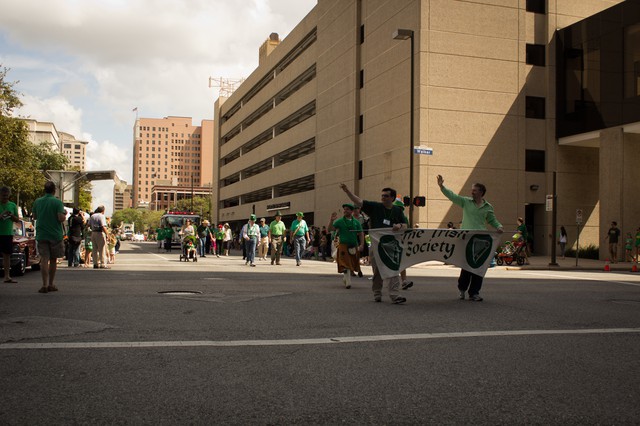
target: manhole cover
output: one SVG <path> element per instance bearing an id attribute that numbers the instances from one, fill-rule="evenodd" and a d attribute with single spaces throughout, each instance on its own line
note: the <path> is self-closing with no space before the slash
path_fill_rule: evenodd
<path id="1" fill-rule="evenodd" d="M 160 294 L 167 295 L 196 295 L 201 294 L 203 293 L 199 291 L 179 290 L 172 290 L 168 291 L 161 291 L 157 292 Z"/>

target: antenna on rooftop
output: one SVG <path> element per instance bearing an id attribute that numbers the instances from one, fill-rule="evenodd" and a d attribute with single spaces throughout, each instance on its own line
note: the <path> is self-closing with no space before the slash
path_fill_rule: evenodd
<path id="1" fill-rule="evenodd" d="M 237 88 L 241 84 L 245 81 L 245 78 L 236 78 L 214 77 L 209 77 L 209 88 L 219 88 L 219 96 L 225 97 L 229 97 Z"/>

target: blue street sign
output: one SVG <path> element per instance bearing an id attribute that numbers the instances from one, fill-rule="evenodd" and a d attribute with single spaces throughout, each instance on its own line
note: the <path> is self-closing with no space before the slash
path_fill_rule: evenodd
<path id="1" fill-rule="evenodd" d="M 428 147 L 416 146 L 414 146 L 414 153 L 417 154 L 429 155 L 433 155 L 433 149 Z"/>

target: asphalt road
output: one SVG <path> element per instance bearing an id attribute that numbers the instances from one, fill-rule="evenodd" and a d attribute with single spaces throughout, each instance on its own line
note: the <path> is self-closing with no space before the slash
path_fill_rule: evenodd
<path id="1" fill-rule="evenodd" d="M 409 270 L 415 285 L 404 293 L 408 304 L 374 303 L 368 279 L 354 277 L 352 289 L 345 289 L 333 263 L 306 261 L 299 267 L 289 258 L 280 267 L 257 261 L 257 268 L 246 267 L 239 256 L 202 258 L 196 263 L 179 262 L 177 253 L 158 253 L 154 243 L 125 243 L 112 270 L 59 267 L 57 278 L 59 293 L 39 294 L 40 273 L 29 272 L 15 284 L 0 284 L 0 424 L 556 424 L 640 424 L 640 274 L 567 271 L 521 271 L 491 269 L 485 280 L 483 303 L 457 300 L 457 267 L 421 266 Z"/>

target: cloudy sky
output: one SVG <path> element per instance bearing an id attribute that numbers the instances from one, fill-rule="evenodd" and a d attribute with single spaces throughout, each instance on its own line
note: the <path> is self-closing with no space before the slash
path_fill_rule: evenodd
<path id="1" fill-rule="evenodd" d="M 19 82 L 16 87 L 25 105 L 16 113 L 21 116 L 54 123 L 59 131 L 70 133 L 78 139 L 89 141 L 87 158 L 89 170 L 115 169 L 120 178 L 131 183 L 132 130 L 136 115 L 132 110 L 137 107 L 140 117 L 190 116 L 197 126 L 202 119 L 213 119 L 213 104 L 218 95 L 218 89 L 209 87 L 209 77 L 239 78 L 248 76 L 258 65 L 258 49 L 271 32 L 277 32 L 282 40 L 316 4 L 315 0 L 0 0 L 0 65 L 10 69 L 6 80 Z M 109 214 L 112 210 L 112 182 L 94 183 L 94 207 L 104 203 Z"/>

